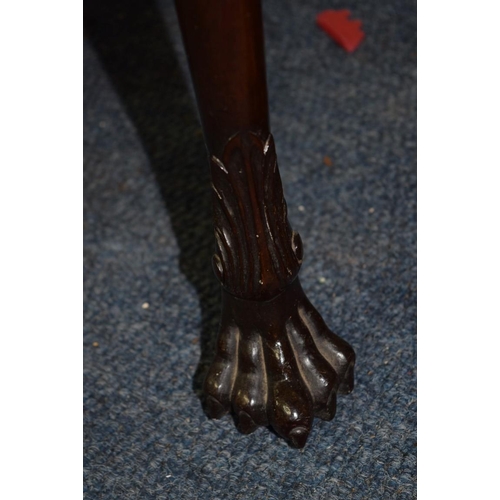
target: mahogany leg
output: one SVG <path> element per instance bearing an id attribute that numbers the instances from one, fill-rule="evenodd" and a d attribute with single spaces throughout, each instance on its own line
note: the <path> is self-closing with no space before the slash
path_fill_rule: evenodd
<path id="1" fill-rule="evenodd" d="M 346 394 L 353 389 L 355 353 L 349 344 L 330 331 L 301 288 L 298 273 L 302 260 L 302 245 L 300 237 L 289 225 L 273 140 L 269 127 L 265 64 L 260 0 L 176 0 L 177 10 L 196 94 L 211 166 L 216 246 L 213 267 L 222 287 L 222 314 L 216 354 L 204 383 L 205 409 L 210 417 L 219 418 L 229 412 L 234 412 L 241 432 L 250 433 L 260 426 L 270 426 L 295 447 L 304 447 L 315 416 L 328 420 L 335 416 L 337 393 Z"/>

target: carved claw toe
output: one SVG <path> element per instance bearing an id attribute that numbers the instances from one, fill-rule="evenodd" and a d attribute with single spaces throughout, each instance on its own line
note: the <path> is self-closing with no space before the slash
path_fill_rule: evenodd
<path id="1" fill-rule="evenodd" d="M 338 385 L 337 392 L 341 394 L 348 394 L 352 391 L 354 384 L 354 368 L 356 356 L 352 347 L 343 339 L 329 330 L 321 316 L 309 302 L 309 306 L 299 308 L 299 314 L 306 327 L 314 337 L 315 342 L 324 357 L 335 370 L 338 377 Z"/>
<path id="2" fill-rule="evenodd" d="M 310 432 L 314 417 L 330 420 L 336 415 L 336 393 L 349 393 L 353 388 L 355 355 L 350 345 L 329 330 L 321 317 L 310 303 L 297 279 L 277 297 L 267 301 L 253 301 L 238 299 L 223 290 L 223 312 L 216 354 L 205 380 L 204 388 L 206 413 L 213 418 L 219 418 L 230 411 L 234 414 L 238 429 L 245 434 L 255 431 L 258 426 L 270 426 L 293 446 L 300 448 L 304 446 Z"/>
<path id="3" fill-rule="evenodd" d="M 220 418 L 231 410 L 231 392 L 234 378 L 237 372 L 237 365 L 235 362 L 237 353 L 238 341 L 238 329 L 229 327 L 221 330 L 217 342 L 216 355 L 211 365 L 204 384 L 205 402 L 205 408 L 208 415 L 212 418 Z"/>
<path id="4" fill-rule="evenodd" d="M 296 427 L 289 432 L 288 438 L 292 446 L 296 448 L 302 448 L 305 446 L 310 430 L 303 427 Z"/>
<path id="5" fill-rule="evenodd" d="M 208 395 L 205 399 L 205 410 L 207 414 L 210 418 L 219 419 L 227 413 L 227 409 L 218 401 L 212 396 Z"/>

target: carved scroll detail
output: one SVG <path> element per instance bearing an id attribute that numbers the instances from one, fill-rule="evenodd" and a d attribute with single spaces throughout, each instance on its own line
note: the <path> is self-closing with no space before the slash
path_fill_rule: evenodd
<path id="1" fill-rule="evenodd" d="M 214 222 L 216 242 L 216 252 L 213 259 L 214 269 L 220 281 L 227 290 L 238 297 L 248 299 L 266 299 L 274 296 L 286 287 L 297 275 L 302 261 L 302 245 L 299 234 L 291 230 L 287 217 L 287 209 L 278 168 L 274 142 L 271 135 L 264 141 L 256 133 L 242 132 L 232 137 L 226 145 L 221 158 L 212 156 L 211 165 L 214 208 Z"/>

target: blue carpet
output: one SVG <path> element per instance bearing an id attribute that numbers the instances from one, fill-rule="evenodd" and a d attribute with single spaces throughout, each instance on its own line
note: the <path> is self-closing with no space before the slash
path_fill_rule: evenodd
<path id="1" fill-rule="evenodd" d="M 85 14 L 84 69 L 84 271 L 84 479 L 85 499 L 416 499 L 416 5 L 414 1 L 376 0 L 348 4 L 337 1 L 264 0 L 264 10 L 271 119 L 292 227 L 301 233 L 305 254 L 301 277 L 304 289 L 331 328 L 351 343 L 357 352 L 356 388 L 350 396 L 339 397 L 337 416 L 332 422 L 316 421 L 305 449 L 298 452 L 264 428 L 247 437 L 238 433 L 230 417 L 214 422 L 205 417 L 199 399 L 200 383 L 210 357 L 219 316 L 219 291 L 209 263 L 213 249 L 208 169 L 202 136 L 186 75 L 186 65 L 172 3 L 166 0 L 88 1 Z M 366 39 L 356 53 L 348 55 L 314 25 L 315 14 L 323 9 L 349 7 L 364 24 Z"/>

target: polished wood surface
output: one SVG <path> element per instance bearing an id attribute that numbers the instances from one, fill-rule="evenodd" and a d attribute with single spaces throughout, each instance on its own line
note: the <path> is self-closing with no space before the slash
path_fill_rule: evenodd
<path id="1" fill-rule="evenodd" d="M 261 16 L 261 5 L 259 0 L 176 0 L 177 11 L 196 95 L 206 141 L 210 154 L 220 156 L 229 137 L 240 131 L 249 130 L 259 133 L 267 137 L 269 130 L 268 106 L 265 67 L 263 30 Z"/>

